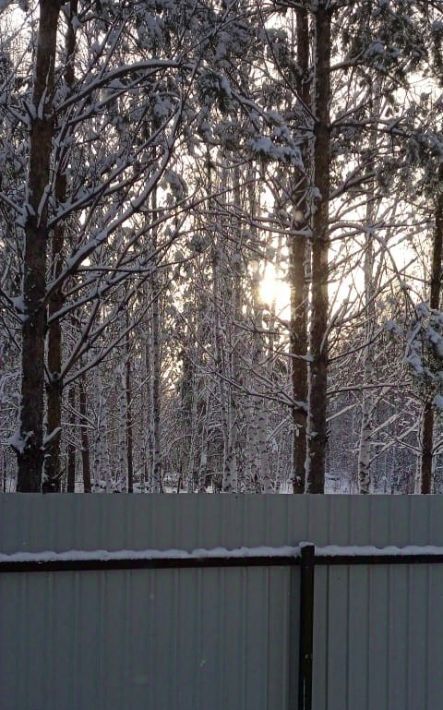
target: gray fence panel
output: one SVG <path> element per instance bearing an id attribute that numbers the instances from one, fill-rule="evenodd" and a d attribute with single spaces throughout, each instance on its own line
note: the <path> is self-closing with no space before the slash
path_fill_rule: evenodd
<path id="1" fill-rule="evenodd" d="M 327 598 L 328 616 L 325 623 L 323 615 L 316 614 L 318 646 L 325 645 L 328 649 L 326 663 L 326 684 L 321 676 L 321 651 L 314 648 L 315 663 L 314 685 L 317 681 L 322 690 L 314 706 L 315 710 L 354 710 L 438 710 L 442 707 L 443 677 L 443 626 L 442 622 L 443 602 L 443 570 L 439 567 L 420 565 L 389 566 L 382 565 L 373 567 L 332 567 L 323 571 L 328 578 L 319 593 Z"/>
<path id="2" fill-rule="evenodd" d="M 34 574 L 3 574 L 0 583 L 0 681 L 1 685 L 0 706 L 3 710 L 111 710 L 149 708 L 172 710 L 221 710 L 232 708 L 285 710 L 287 705 L 289 610 L 289 570 L 277 569 L 186 570 L 87 572 L 65 572 Z"/>
<path id="3" fill-rule="evenodd" d="M 0 581 L 0 710 L 184 710 L 287 710 L 297 691 L 298 595 L 299 569 L 252 569 L 79 572 L 1 574 Z M 0 551 L 6 553 L 49 550 L 146 549 L 293 545 L 307 539 L 319 545 L 443 545 L 443 497 L 266 496 L 0 495 Z M 316 568 L 313 710 L 442 710 L 443 686 L 443 565 Z"/>
<path id="4" fill-rule="evenodd" d="M 200 546 L 211 547 L 222 544 L 228 547 L 268 544 L 275 546 L 309 540 L 318 544 L 372 544 L 376 545 L 443 544 L 443 503 L 441 497 L 399 496 L 286 496 L 166 495 L 162 496 L 90 495 L 57 495 L 49 496 L 0 494 L 0 528 L 2 552 L 50 549 L 61 551 L 72 547 L 89 550 L 100 548 L 114 549 L 156 547 L 162 549 L 181 547 L 189 549 Z"/>
<path id="5" fill-rule="evenodd" d="M 378 565 L 361 567 L 343 566 L 327 568 L 316 572 L 316 642 L 314 650 L 314 685 L 319 691 L 315 696 L 314 710 L 440 710 L 442 706 L 443 688 L 443 567 L 439 565 L 408 565 L 400 566 Z M 384 497 L 362 498 L 347 497 L 331 501 L 328 512 L 328 543 L 388 546 L 441 544 L 443 502 L 442 498 L 408 497 L 392 499 Z"/>

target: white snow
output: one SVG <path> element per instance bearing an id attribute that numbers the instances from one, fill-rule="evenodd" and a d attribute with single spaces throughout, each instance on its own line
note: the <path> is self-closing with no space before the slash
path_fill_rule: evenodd
<path id="1" fill-rule="evenodd" d="M 20 433 L 20 431 L 16 431 L 12 436 L 7 439 L 6 443 L 10 445 L 16 452 L 23 453 L 25 449 L 27 441 L 27 438 L 23 438 Z"/>
<path id="2" fill-rule="evenodd" d="M 290 557 L 299 558 L 302 548 L 314 544 L 310 542 L 300 542 L 299 546 L 288 546 L 272 547 L 268 546 L 250 547 L 242 547 L 231 549 L 220 547 L 210 549 L 198 548 L 191 551 L 180 549 L 174 549 L 159 550 L 155 549 L 135 550 L 94 550 L 90 551 L 80 550 L 70 550 L 62 552 L 49 551 L 33 552 L 20 552 L 9 554 L 0 553 L 0 563 L 23 562 L 35 562 L 39 563 L 54 562 L 95 561 L 152 560 L 199 560 L 208 558 L 223 559 L 233 559 L 257 557 L 282 558 Z M 372 546 L 350 546 L 329 545 L 315 547 L 316 558 L 328 558 L 340 556 L 354 557 L 369 556 L 417 556 L 422 555 L 443 556 L 443 547 L 430 545 L 397 547 L 393 546 L 380 547 Z"/>
<path id="3" fill-rule="evenodd" d="M 219 558 L 278 557 L 300 556 L 300 548 L 287 546 L 277 547 L 242 547 L 230 550 L 223 547 L 208 549 L 198 548 L 192 551 L 177 549 L 158 550 L 154 549 L 138 550 L 118 550 L 114 551 L 102 550 L 85 551 L 81 550 L 70 550 L 63 552 L 48 551 L 36 552 L 19 552 L 11 554 L 0 553 L 0 563 L 13 562 L 36 562 L 43 563 L 47 562 L 100 561 L 139 560 L 154 560 L 169 559 L 173 560 Z"/>
<path id="4" fill-rule="evenodd" d="M 409 556 L 430 555 L 434 556 L 443 555 L 443 547 L 429 545 L 423 546 L 413 546 L 413 545 L 401 547 L 391 546 L 382 547 L 370 546 L 347 546 L 330 545 L 316 547 L 316 557 L 323 558 L 341 556 L 355 557 L 368 556 Z"/>

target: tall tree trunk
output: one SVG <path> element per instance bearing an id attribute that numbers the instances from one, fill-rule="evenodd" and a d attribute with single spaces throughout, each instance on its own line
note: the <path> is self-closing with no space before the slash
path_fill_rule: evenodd
<path id="1" fill-rule="evenodd" d="M 86 378 L 84 374 L 81 378 L 79 389 L 79 404 L 80 418 L 81 440 L 81 455 L 82 463 L 83 485 L 84 493 L 91 493 L 91 483 L 90 460 L 89 439 L 87 427 L 88 425 L 87 414 Z"/>
<path id="2" fill-rule="evenodd" d="M 62 360 L 62 332 L 60 319 L 56 318 L 48 324 L 48 374 L 46 386 L 47 402 L 47 427 L 48 443 L 45 450 L 45 479 L 43 488 L 44 492 L 56 492 L 60 490 L 61 472 L 60 459 L 62 402 L 63 384 L 61 380 Z M 75 32 L 73 21 L 77 11 L 77 0 L 71 0 L 65 40 L 66 57 L 65 61 L 64 80 L 67 87 L 72 88 L 74 81 Z M 52 234 L 52 258 L 53 278 L 57 279 L 61 272 L 62 266 L 62 255 L 65 233 L 65 225 L 59 222 Z M 55 185 L 56 201 L 61 204 L 66 200 L 67 188 L 67 180 L 65 170 L 65 151 L 61 150 L 58 160 L 58 169 Z M 48 315 L 50 319 L 59 312 L 63 304 L 63 295 L 61 285 L 51 293 L 48 305 Z"/>
<path id="3" fill-rule="evenodd" d="M 289 246 L 290 293 L 291 297 L 290 338 L 290 353 L 292 357 L 292 370 L 291 368 L 293 407 L 292 411 L 293 423 L 293 463 L 292 484 L 294 493 L 304 493 L 305 485 L 305 470 L 307 446 L 306 437 L 308 385 L 308 373 L 306 356 L 308 336 L 307 332 L 306 271 L 306 239 L 297 234 L 290 234 Z M 308 13 L 305 8 L 296 9 L 297 34 L 297 58 L 300 74 L 297 84 L 298 95 L 306 108 L 310 106 L 309 71 L 309 28 Z M 302 186 L 304 194 L 297 202 L 297 210 L 302 218 L 296 220 L 298 229 L 302 226 L 307 226 L 306 221 L 308 210 L 306 195 L 309 181 L 305 180 Z"/>
<path id="4" fill-rule="evenodd" d="M 47 249 L 48 245 L 47 210 L 47 192 L 50 181 L 50 167 L 54 129 L 54 120 L 52 108 L 57 31 L 60 8 L 60 0 L 40 0 L 40 12 L 37 50 L 32 102 L 34 110 L 31 118 L 29 172 L 27 181 L 23 289 L 23 300 L 24 316 L 22 328 L 21 387 L 21 410 L 18 441 L 16 445 L 18 464 L 17 492 L 38 492 L 41 488 L 44 453 L 43 448 L 46 306 L 45 302 Z"/>
<path id="5" fill-rule="evenodd" d="M 308 446 L 306 466 L 306 493 L 324 493 L 327 437 L 327 386 L 328 364 L 328 276 L 329 268 L 328 257 L 329 245 L 330 139 L 329 115 L 330 91 L 331 23 L 332 11 L 327 0 L 319 0 L 314 13 L 315 40 L 314 51 L 314 79 L 313 108 L 315 117 L 313 166 L 314 170 L 314 183 L 317 193 L 314 199 L 312 226 L 313 230 L 312 245 L 312 305 L 310 327 L 310 352 L 308 414 Z"/>
<path id="6" fill-rule="evenodd" d="M 433 237 L 433 245 L 430 288 L 430 308 L 437 311 L 440 307 L 440 301 L 442 270 L 443 242 L 443 165 L 440 165 L 438 177 L 438 191 L 435 209 L 435 221 Z M 432 398 L 428 397 L 424 404 L 422 419 L 421 441 L 420 484 L 420 493 L 429 495 L 432 491 L 432 483 L 434 436 L 434 411 Z"/>

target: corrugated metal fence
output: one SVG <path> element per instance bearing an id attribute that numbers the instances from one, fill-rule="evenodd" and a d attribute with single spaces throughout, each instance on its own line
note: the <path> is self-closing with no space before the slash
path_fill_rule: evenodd
<path id="1" fill-rule="evenodd" d="M 300 568 L 296 566 L 251 568 L 161 569 L 2 573 L 0 577 L 0 710 L 289 710 L 297 707 Z M 317 545 L 361 545 L 384 546 L 428 545 L 443 546 L 443 497 L 267 496 L 164 496 L 4 495 L 0 497 L 0 553 L 81 550 L 119 550 L 225 548 L 292 545 L 308 539 Z M 443 564 L 318 566 L 315 577 L 313 673 L 313 710 L 441 710 L 443 706 Z"/>

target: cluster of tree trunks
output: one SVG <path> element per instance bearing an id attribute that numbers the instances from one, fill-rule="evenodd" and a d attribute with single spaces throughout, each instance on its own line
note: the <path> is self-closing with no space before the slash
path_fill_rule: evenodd
<path id="1" fill-rule="evenodd" d="M 395 61 L 375 41 L 362 48 L 365 31 L 377 37 L 377 21 L 362 8 L 355 40 L 340 26 L 347 8 L 327 0 L 294 4 L 277 3 L 266 20 L 256 3 L 240 3 L 251 26 L 228 4 L 207 3 L 198 14 L 188 3 L 160 49 L 159 39 L 143 40 L 143 22 L 117 6 L 106 11 L 97 3 L 98 23 L 84 47 L 78 40 L 79 17 L 91 22 L 90 8 L 77 1 L 39 0 L 29 98 L 24 133 L 28 141 L 19 227 L 22 231 L 21 296 L 5 299 L 20 321 L 20 396 L 17 434 L 10 439 L 17 456 L 17 492 L 74 492 L 81 462 L 83 490 L 89 494 L 100 479 L 110 491 L 109 440 L 119 452 L 119 468 L 125 471 L 125 491 L 164 492 L 166 455 L 180 462 L 178 490 L 186 478 L 188 490 L 275 492 L 282 481 L 271 475 L 277 438 L 285 423 L 273 421 L 271 404 L 286 408 L 290 421 L 291 451 L 288 475 L 294 493 L 325 493 L 330 421 L 338 415 L 331 406 L 331 349 L 339 360 L 348 347 L 359 359 L 361 382 L 348 386 L 359 395 L 348 409 L 357 410 L 358 441 L 355 472 L 360 493 L 371 493 L 373 464 L 385 450 L 374 434 L 397 420 L 375 421 L 391 384 L 379 380 L 373 344 L 383 339 L 377 323 L 391 283 L 386 264 L 393 259 L 386 237 L 374 238 L 377 229 L 386 235 L 393 225 L 381 214 L 390 198 L 382 180 L 392 179 L 401 199 L 413 205 L 404 175 L 411 139 L 420 132 L 406 109 L 394 123 L 388 119 L 396 100 L 396 84 L 381 61 Z M 359 267 L 362 271 L 361 304 L 352 315 L 364 340 L 355 346 L 339 309 L 333 316 L 337 274 L 349 281 L 339 248 L 330 239 L 333 230 L 344 245 L 351 230 L 359 230 Z M 432 493 L 438 449 L 435 380 L 420 396 L 421 417 L 415 452 L 418 463 L 417 492 Z M 440 161 L 433 201 L 430 277 L 425 298 L 432 313 L 440 313 L 443 245 L 443 168 Z M 260 298 L 264 254 L 269 244 L 286 263 L 289 292 L 288 319 Z M 89 121 L 107 111 L 116 151 L 103 165 L 93 150 L 100 133 Z M 111 431 L 112 407 L 106 400 L 113 383 L 102 381 L 101 365 L 114 357 L 121 385 L 116 404 L 122 425 Z M 181 408 L 177 450 L 186 449 L 188 457 L 169 452 L 163 424 L 176 400 Z M 203 24 L 201 45 L 207 54 L 187 56 L 197 46 L 180 27 L 193 28 L 196 16 Z M 287 222 L 266 215 L 269 197 L 289 212 Z M 286 55 L 278 32 L 290 16 L 292 26 Z M 236 46 L 249 34 L 255 68 Z M 70 185 L 86 166 L 90 171 L 83 187 Z M 343 344 L 331 343 L 331 332 L 342 327 Z M 394 267 L 400 294 L 406 294 L 399 267 Z M 248 90 L 263 69 L 263 86 Z M 196 302 L 185 315 L 188 289 Z M 348 94 L 347 84 L 358 69 L 361 73 Z M 128 57 L 135 37 L 140 56 Z M 347 199 L 351 206 L 341 224 L 340 214 Z M 211 456 L 217 460 L 219 475 L 211 474 Z M 258 58 L 257 29 L 265 49 Z M 134 26 L 120 46 L 119 41 L 132 21 Z M 300 147 L 300 163 L 294 157 L 293 143 Z M 188 318 L 179 336 L 170 333 Z M 143 472 L 139 464 L 139 449 L 144 449 Z M 407 310 L 416 302 L 406 293 Z M 344 165 L 347 148 L 352 169 Z M 400 72 L 416 72 L 405 63 Z M 285 325 L 285 345 L 278 329 Z M 140 417 L 145 431 L 139 441 Z"/>

